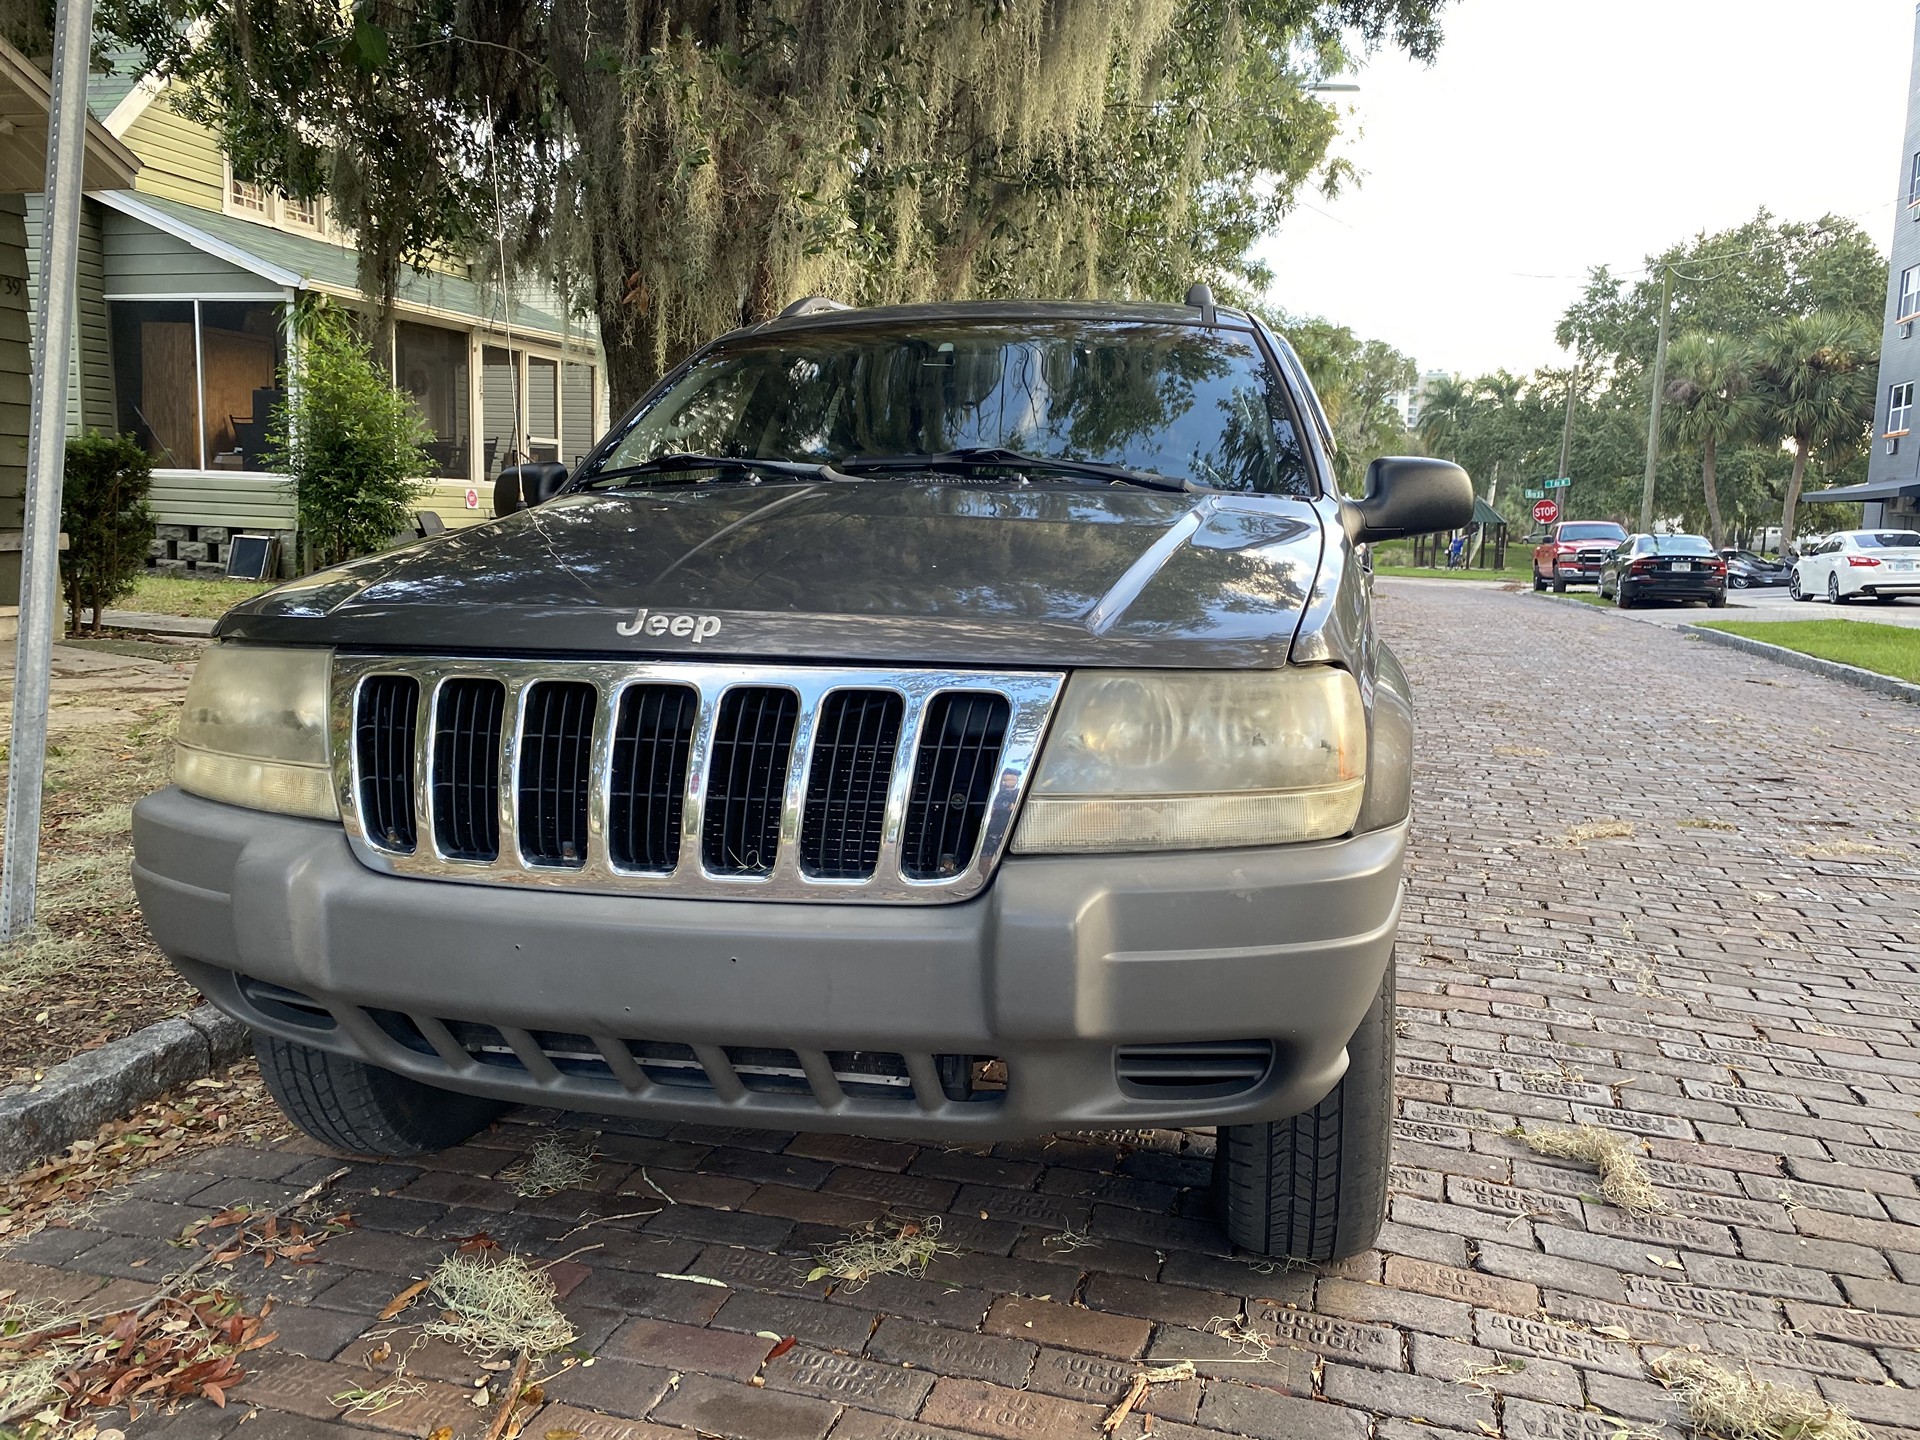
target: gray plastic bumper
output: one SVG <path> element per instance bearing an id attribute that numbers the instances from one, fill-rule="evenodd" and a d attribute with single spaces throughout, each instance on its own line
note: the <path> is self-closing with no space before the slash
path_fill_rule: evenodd
<path id="1" fill-rule="evenodd" d="M 339 826 L 235 808 L 167 789 L 135 807 L 135 885 L 157 942 L 209 999 L 257 1029 L 361 1059 L 439 1086 L 561 1108 L 685 1120 L 904 1136 L 1007 1137 L 1064 1129 L 1242 1122 L 1283 1117 L 1313 1106 L 1344 1073 L 1346 1045 L 1391 962 L 1406 827 L 1306 846 L 1159 855 L 1006 859 L 984 895 L 955 905 L 780 905 L 495 888 L 377 875 L 355 860 Z M 1266 1075 L 1228 1095 L 1181 1098 L 1121 1084 L 1115 1046 L 1254 1038 L 1274 1045 Z M 896 1097 L 839 1092 L 830 1053 L 897 1053 L 914 1078 Z M 816 1083 L 783 1093 L 743 1084 L 727 1070 L 728 1046 L 791 1050 Z M 627 1060 L 629 1040 L 689 1046 L 709 1075 L 704 1088 L 656 1084 Z M 938 1055 L 993 1056 L 1006 1062 L 1006 1090 L 960 1099 L 931 1080 Z M 325 1008 L 303 1024 L 248 997 L 241 976 L 298 991 Z M 551 1032 L 592 1038 L 609 1062 L 596 1068 L 552 1063 L 542 1049 Z M 448 1020 L 498 1027 L 506 1052 L 486 1061 L 452 1041 Z"/>

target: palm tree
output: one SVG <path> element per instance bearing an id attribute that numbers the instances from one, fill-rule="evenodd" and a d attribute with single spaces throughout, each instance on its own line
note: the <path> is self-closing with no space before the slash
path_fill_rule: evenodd
<path id="1" fill-rule="evenodd" d="M 1723 544 L 1723 527 L 1715 481 L 1716 449 L 1752 438 L 1765 411 L 1754 386 L 1756 364 L 1749 345 L 1731 336 L 1694 331 L 1679 335 L 1669 350 L 1664 400 L 1664 422 L 1670 439 L 1680 444 L 1698 446 L 1702 456 L 1702 480 L 1713 547 L 1717 549 Z"/>
<path id="2" fill-rule="evenodd" d="M 1793 446 L 1794 460 L 1782 510 L 1780 547 L 1783 554 L 1793 539 L 1797 507 L 1809 458 L 1815 453 L 1851 451 L 1870 435 L 1876 401 L 1877 342 L 1871 327 L 1859 317 L 1839 312 L 1819 311 L 1778 321 L 1764 334 L 1761 364 L 1761 394 L 1773 432 Z"/>
<path id="3" fill-rule="evenodd" d="M 1455 374 L 1436 378 L 1428 389 L 1421 405 L 1415 429 L 1430 453 L 1443 458 L 1458 458 L 1455 452 L 1464 439 L 1472 433 L 1480 404 L 1480 398 L 1474 383 Z"/>

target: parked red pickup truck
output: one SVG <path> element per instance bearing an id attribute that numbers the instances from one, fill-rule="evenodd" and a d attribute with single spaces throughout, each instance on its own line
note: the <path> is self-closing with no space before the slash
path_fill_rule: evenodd
<path id="1" fill-rule="evenodd" d="M 1624 526 L 1611 522 L 1589 521 L 1562 521 L 1550 527 L 1544 540 L 1533 552 L 1533 589 L 1537 592 L 1550 587 L 1560 594 L 1573 584 L 1597 584 L 1601 566 L 1606 556 L 1626 538 Z"/>

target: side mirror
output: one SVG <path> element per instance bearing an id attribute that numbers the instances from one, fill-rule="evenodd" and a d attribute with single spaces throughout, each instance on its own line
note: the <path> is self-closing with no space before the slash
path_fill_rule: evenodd
<path id="1" fill-rule="evenodd" d="M 554 462 L 534 462 L 502 469 L 494 485 L 494 511 L 496 518 L 549 500 L 559 492 L 569 478 L 568 467 Z"/>
<path id="2" fill-rule="evenodd" d="M 1475 497 L 1468 472 L 1451 462 L 1427 457 L 1388 457 L 1374 460 L 1368 468 L 1364 498 L 1344 505 L 1343 521 L 1350 538 L 1356 545 L 1462 528 L 1472 521 Z"/>

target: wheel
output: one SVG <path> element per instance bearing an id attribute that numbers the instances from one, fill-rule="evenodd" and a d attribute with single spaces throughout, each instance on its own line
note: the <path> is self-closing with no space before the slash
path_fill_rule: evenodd
<path id="1" fill-rule="evenodd" d="M 266 1084 L 284 1114 L 309 1136 L 339 1150 L 368 1155 L 399 1156 L 432 1152 L 458 1145 L 489 1123 L 506 1107 L 501 1102 L 439 1089 L 366 1063 L 256 1032 L 255 1051 Z"/>
<path id="2" fill-rule="evenodd" d="M 1237 1246 L 1261 1254 L 1318 1263 L 1357 1254 L 1373 1245 L 1384 1219 L 1391 1144 L 1395 998 L 1395 967 L 1390 961 L 1379 991 L 1348 1045 L 1349 1070 L 1330 1094 L 1306 1114 L 1275 1122 L 1220 1127 L 1216 1161 L 1228 1235 Z"/>
<path id="3" fill-rule="evenodd" d="M 1737 574 L 1729 577 L 1729 583 L 1733 588 L 1742 589 L 1747 588 L 1751 582 L 1746 576 Z"/>
<path id="4" fill-rule="evenodd" d="M 1544 591 L 1546 587 L 1546 581 L 1542 578 L 1536 570 L 1532 575 L 1532 589 L 1536 593 Z"/>
<path id="5" fill-rule="evenodd" d="M 1552 589 L 1554 594 L 1564 594 L 1567 589 L 1567 581 L 1563 578 L 1556 576 L 1552 582 Z"/>
<path id="6" fill-rule="evenodd" d="M 1837 575 L 1830 574 L 1828 578 L 1827 593 L 1829 602 L 1836 605 L 1843 604 L 1846 598 L 1842 595 L 1838 584 Z"/>
<path id="7" fill-rule="evenodd" d="M 1726 593 L 1722 591 L 1711 595 L 1708 600 L 1709 608 L 1725 608 L 1728 602 Z"/>
<path id="8" fill-rule="evenodd" d="M 1629 587 L 1624 581 L 1616 581 L 1615 601 L 1618 608 L 1623 609 L 1634 608 L 1635 602 L 1630 596 Z"/>
<path id="9" fill-rule="evenodd" d="M 1797 569 L 1790 572 L 1788 583 L 1789 596 L 1793 601 L 1800 602 L 1810 601 L 1812 597 L 1803 590 Z"/>

